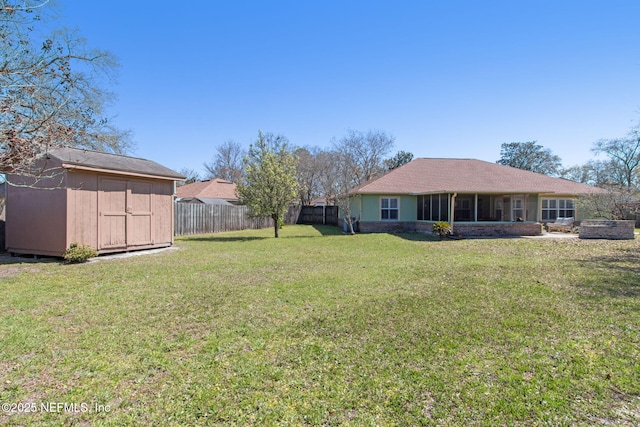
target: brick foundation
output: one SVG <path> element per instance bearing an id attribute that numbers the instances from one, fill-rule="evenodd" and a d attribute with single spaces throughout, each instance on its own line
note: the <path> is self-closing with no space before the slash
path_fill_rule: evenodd
<path id="1" fill-rule="evenodd" d="M 630 240 L 635 238 L 634 233 L 634 229 L 635 221 L 631 220 L 584 220 L 580 222 L 579 237 L 582 239 L 601 239 L 624 240 Z"/>
<path id="2" fill-rule="evenodd" d="M 483 237 L 536 236 L 542 234 L 542 226 L 540 223 L 526 222 L 512 222 L 508 223 L 489 223 L 485 224 L 479 223 L 454 223 L 454 234 L 460 234 L 463 236 Z"/>
<path id="3" fill-rule="evenodd" d="M 360 221 L 359 224 L 359 228 L 360 232 L 367 233 L 389 233 L 412 232 L 419 231 L 416 228 L 416 222 L 385 221 L 369 222 L 364 222 Z"/>
<path id="4" fill-rule="evenodd" d="M 465 223 L 459 222 L 454 224 L 454 234 L 459 234 L 465 237 L 485 237 L 518 236 L 535 236 L 542 234 L 542 226 L 540 223 L 526 222 L 521 222 L 483 223 L 479 222 L 473 223 Z M 369 233 L 425 232 L 431 233 L 433 222 L 404 222 L 379 221 L 375 222 L 359 222 L 360 232 Z"/>

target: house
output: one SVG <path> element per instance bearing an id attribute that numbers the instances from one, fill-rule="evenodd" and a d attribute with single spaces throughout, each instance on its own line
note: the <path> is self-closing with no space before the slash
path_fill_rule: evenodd
<path id="1" fill-rule="evenodd" d="M 584 194 L 597 193 L 604 190 L 575 182 L 484 161 L 469 159 L 419 158 L 351 190 L 351 215 L 359 220 L 360 231 L 368 232 L 431 231 L 434 221 L 445 221 L 451 223 L 455 233 L 470 236 L 519 235 L 537 235 L 541 233 L 541 223 L 551 221 L 558 217 L 580 217 L 576 204 L 577 198 Z"/>
<path id="2" fill-rule="evenodd" d="M 103 253 L 172 246 L 174 221 L 173 200 L 176 181 L 185 178 L 172 170 L 150 160 L 73 148 L 60 148 L 51 150 L 35 164 L 31 175 L 8 174 L 6 225 L 6 250 L 13 253 L 59 256 L 73 243 L 86 244 Z"/>
<path id="3" fill-rule="evenodd" d="M 232 182 L 217 178 L 209 180 L 191 183 L 178 187 L 176 192 L 178 202 L 201 203 L 212 204 L 214 199 L 224 201 L 233 204 L 238 204 L 238 197 L 236 193 L 236 185 Z"/>

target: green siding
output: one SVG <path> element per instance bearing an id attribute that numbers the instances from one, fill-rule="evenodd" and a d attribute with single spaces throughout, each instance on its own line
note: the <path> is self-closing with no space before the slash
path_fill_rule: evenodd
<path id="1" fill-rule="evenodd" d="M 400 221 L 417 221 L 417 196 L 400 196 L 400 207 L 401 205 L 400 214 Z"/>
<path id="2" fill-rule="evenodd" d="M 359 218 L 363 221 L 380 221 L 380 213 L 381 209 L 380 198 L 397 198 L 399 201 L 399 221 L 416 221 L 417 201 L 416 196 L 382 195 L 361 195 L 353 198 L 351 204 L 352 215 Z"/>
<path id="3" fill-rule="evenodd" d="M 380 221 L 380 214 L 379 195 L 362 195 L 361 197 L 362 211 L 361 220 L 366 221 Z"/>
<path id="4" fill-rule="evenodd" d="M 399 221 L 409 222 L 417 220 L 417 196 L 407 195 L 395 195 L 380 194 L 376 195 L 363 195 L 357 196 L 352 199 L 352 213 L 354 217 L 358 217 L 363 221 L 380 221 L 381 198 L 397 198 L 399 201 Z M 529 194 L 526 198 L 526 204 L 527 214 L 526 221 L 535 221 L 539 219 L 541 214 L 540 194 Z M 495 205 L 496 198 L 503 198 L 511 196 L 500 196 L 479 194 L 478 199 L 479 219 L 481 211 L 485 217 L 492 216 Z M 503 207 L 505 219 L 511 214 L 511 204 L 506 200 Z M 565 198 L 572 198 L 566 195 Z"/>
<path id="5" fill-rule="evenodd" d="M 350 199 L 350 207 L 352 216 L 356 218 L 360 218 L 361 217 L 360 206 L 360 198 L 359 196 L 355 196 Z M 343 214 L 342 209 L 339 213 L 339 217 L 341 220 L 344 216 L 344 212 Z"/>

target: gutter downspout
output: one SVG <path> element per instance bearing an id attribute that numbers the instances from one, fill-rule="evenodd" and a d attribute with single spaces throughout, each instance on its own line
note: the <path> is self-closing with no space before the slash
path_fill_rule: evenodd
<path id="1" fill-rule="evenodd" d="M 455 205 L 455 200 L 457 196 L 457 193 L 453 193 L 451 196 L 450 209 L 450 219 L 451 233 L 453 233 L 454 229 L 454 225 Z"/>

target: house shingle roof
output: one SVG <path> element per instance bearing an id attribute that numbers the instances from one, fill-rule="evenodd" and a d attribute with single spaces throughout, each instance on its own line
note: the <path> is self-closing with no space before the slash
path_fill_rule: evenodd
<path id="1" fill-rule="evenodd" d="M 423 194 L 444 192 L 449 193 L 479 193 L 512 194 L 529 193 L 586 194 L 602 191 L 595 187 L 560 178 L 555 178 L 544 175 L 494 163 L 471 159 L 419 158 L 351 190 L 351 194 Z"/>
<path id="2" fill-rule="evenodd" d="M 67 147 L 51 149 L 47 154 L 47 157 L 57 159 L 64 165 L 123 172 L 149 176 L 167 178 L 177 180 L 181 180 L 185 178 L 178 173 L 153 161 L 145 159 L 101 152 Z"/>
<path id="3" fill-rule="evenodd" d="M 215 178 L 207 181 L 196 182 L 178 187 L 176 191 L 177 197 L 182 198 L 190 198 L 188 197 L 198 198 L 235 200 L 239 199 L 236 193 L 236 186 L 234 183 L 219 178 Z"/>

